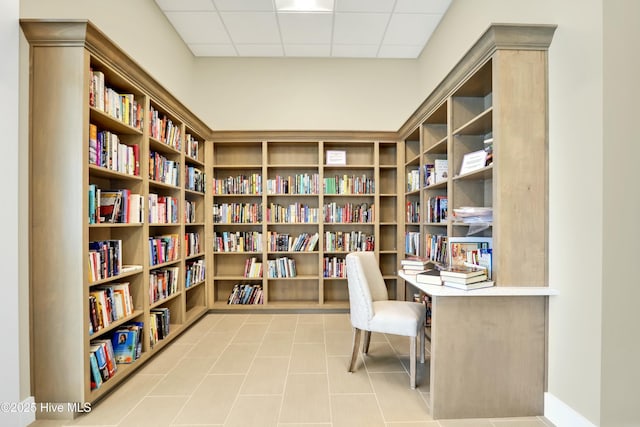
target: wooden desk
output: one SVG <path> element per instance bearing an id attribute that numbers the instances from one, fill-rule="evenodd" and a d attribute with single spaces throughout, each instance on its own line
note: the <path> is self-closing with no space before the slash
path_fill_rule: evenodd
<path id="1" fill-rule="evenodd" d="M 545 287 L 513 287 L 503 286 L 467 291 L 441 286 L 417 284 L 414 277 L 400 273 L 402 279 L 432 297 L 430 379 L 429 384 L 432 415 L 434 419 L 510 417 L 534 416 L 543 415 L 543 395 L 546 383 L 546 361 L 547 301 L 549 296 L 557 294 L 555 290 Z M 421 389 L 427 384 L 418 384 Z"/>

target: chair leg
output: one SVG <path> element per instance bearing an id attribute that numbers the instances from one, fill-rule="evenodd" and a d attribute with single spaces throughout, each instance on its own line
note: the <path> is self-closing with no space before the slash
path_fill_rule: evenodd
<path id="1" fill-rule="evenodd" d="M 363 352 L 364 354 L 368 354 L 370 341 L 371 335 L 371 331 L 364 331 L 365 333 L 364 337 Z"/>
<path id="2" fill-rule="evenodd" d="M 360 342 L 361 330 L 357 328 L 354 328 L 352 356 L 349 367 L 349 372 L 355 372 L 355 366 L 357 359 Z"/>
<path id="3" fill-rule="evenodd" d="M 421 326 L 419 331 L 420 343 L 420 349 L 421 363 L 424 364 L 425 362 L 425 332 L 424 327 Z"/>
<path id="4" fill-rule="evenodd" d="M 418 339 L 417 335 L 416 337 L 410 337 L 410 383 L 411 389 L 415 389 L 416 387 L 416 342 Z"/>

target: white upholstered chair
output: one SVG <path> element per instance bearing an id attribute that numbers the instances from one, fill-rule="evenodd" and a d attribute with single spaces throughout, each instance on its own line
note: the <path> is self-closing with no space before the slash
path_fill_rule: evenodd
<path id="1" fill-rule="evenodd" d="M 373 252 L 351 252 L 346 257 L 346 267 L 348 283 L 351 323 L 354 328 L 354 334 L 352 356 L 348 372 L 354 372 L 360 343 L 361 330 L 365 332 L 365 337 L 363 347 L 363 353 L 368 354 L 371 332 L 408 336 L 410 340 L 410 384 L 412 389 L 416 387 L 416 342 L 419 341 L 421 360 L 424 364 L 424 328 L 426 311 L 422 304 L 414 302 L 389 300 L 386 286 L 379 267 Z"/>

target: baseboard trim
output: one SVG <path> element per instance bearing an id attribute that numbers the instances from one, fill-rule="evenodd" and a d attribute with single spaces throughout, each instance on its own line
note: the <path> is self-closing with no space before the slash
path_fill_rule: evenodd
<path id="1" fill-rule="evenodd" d="M 544 414 L 545 418 L 552 422 L 557 427 L 597 427 L 588 420 L 565 403 L 553 395 L 548 392 L 544 394 Z"/>

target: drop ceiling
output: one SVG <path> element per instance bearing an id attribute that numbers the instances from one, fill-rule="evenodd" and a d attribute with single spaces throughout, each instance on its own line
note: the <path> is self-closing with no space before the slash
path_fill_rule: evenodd
<path id="1" fill-rule="evenodd" d="M 276 7 L 277 0 L 154 0 L 168 20 L 195 56 L 208 57 L 309 57 L 376 58 L 417 58 L 450 4 L 451 0 L 334 0 L 332 11 L 310 12 L 278 11 Z"/>

